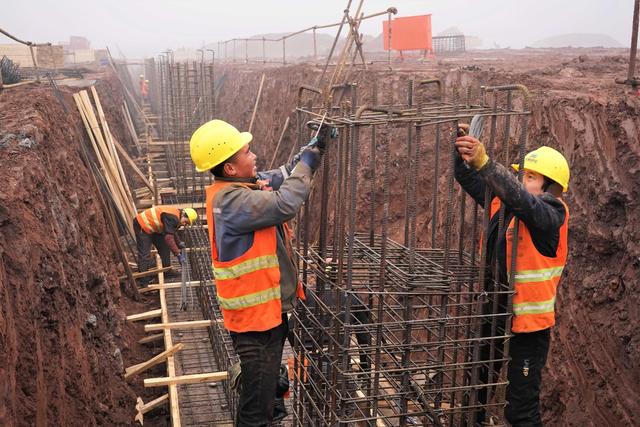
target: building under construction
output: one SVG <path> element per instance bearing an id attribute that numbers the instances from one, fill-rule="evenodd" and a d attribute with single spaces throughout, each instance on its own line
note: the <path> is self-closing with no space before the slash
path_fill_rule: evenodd
<path id="1" fill-rule="evenodd" d="M 214 175 L 196 172 L 189 151 L 190 136 L 201 125 L 217 117 L 253 134 L 252 148 L 263 171 L 288 163 L 325 125 L 337 129 L 315 174 L 310 195 L 292 222 L 295 261 L 306 296 L 289 315 L 291 329 L 282 360 L 290 386 L 285 402 L 288 414 L 274 426 L 477 426 L 479 413 L 486 414 L 486 425 L 503 425 L 516 275 L 499 282 L 488 238 L 490 213 L 466 193 L 454 178 L 460 125 L 469 124 L 493 161 L 523 168 L 525 153 L 544 144 L 558 148 L 571 162 L 571 188 L 565 198 L 572 212 L 569 260 L 558 293 L 556 319 L 541 395 L 543 420 L 549 425 L 638 426 L 639 403 L 628 397 L 640 394 L 638 312 L 639 249 L 636 245 L 640 154 L 638 113 L 640 109 L 634 75 L 635 45 L 629 62 L 629 49 L 495 51 L 467 53 L 463 36 L 431 37 L 431 15 L 403 21 L 395 8 L 365 12 L 362 1 L 351 3 L 336 23 L 322 23 L 275 38 L 237 38 L 202 47 L 194 59 L 181 59 L 171 49 L 137 63 L 106 54 L 104 65 L 66 68 L 37 64 L 36 45 L 13 36 L 34 59 L 21 83 L 0 84 L 0 176 L 5 184 L 0 197 L 0 337 L 0 425 L 74 425 L 232 426 L 239 401 L 229 375 L 238 359 L 216 294 L 204 194 Z M 186 263 L 163 268 L 160 253 L 153 252 L 155 268 L 138 274 L 135 232 L 131 220 L 143 210 L 158 205 L 197 210 L 199 220 L 181 230 Z M 369 52 L 359 28 L 367 20 L 384 21 L 384 50 Z M 428 24 L 428 40 L 412 45 L 400 22 Z M 310 36 L 313 54 L 298 56 L 287 50 L 301 34 Z M 319 50 L 318 29 L 337 31 L 329 50 Z M 504 206 L 499 212 L 499 234 L 508 226 Z M 490 206 L 493 196 L 487 191 L 483 205 Z M 507 263 L 515 267 L 515 249 Z M 494 69 L 499 56 L 503 70 Z"/>

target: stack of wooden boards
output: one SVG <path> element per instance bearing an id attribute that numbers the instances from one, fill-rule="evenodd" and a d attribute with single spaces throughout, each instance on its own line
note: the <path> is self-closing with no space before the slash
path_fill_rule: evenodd
<path id="1" fill-rule="evenodd" d="M 122 146 L 114 137 L 110 130 L 95 87 L 90 87 L 91 97 L 85 89 L 73 95 L 90 140 L 97 160 L 120 217 L 126 222 L 129 232 L 133 235 L 132 220 L 136 215 L 136 208 L 132 193 L 120 159 L 123 158 L 148 188 L 153 188 L 148 180 Z"/>

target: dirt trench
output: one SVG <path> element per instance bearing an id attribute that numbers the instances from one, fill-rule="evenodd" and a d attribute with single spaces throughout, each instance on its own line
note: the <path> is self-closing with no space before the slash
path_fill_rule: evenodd
<path id="1" fill-rule="evenodd" d="M 134 302 L 121 291 L 117 276 L 123 273 L 89 171 L 81 159 L 81 144 L 87 138 L 69 88 L 62 88 L 67 113 L 48 85 L 32 85 L 3 91 L 0 95 L 0 212 L 0 405 L 0 426 L 63 426 L 132 425 L 136 397 L 140 395 L 147 401 L 152 394 L 143 388 L 139 379 L 127 382 L 123 378 L 123 368 L 150 358 L 152 351 L 135 343 L 143 334 L 140 326 L 125 323 L 125 315 L 145 311 L 143 302 Z M 128 145 L 120 113 L 122 95 L 114 77 L 98 75 L 97 88 L 111 128 L 118 140 Z"/>
<path id="2" fill-rule="evenodd" d="M 145 311 L 145 304 L 131 301 L 119 290 L 117 258 L 89 173 L 78 154 L 85 134 L 67 88 L 63 90 L 69 113 L 65 113 L 49 87 L 26 86 L 0 93 L 0 267 L 0 394 L 0 425 L 131 425 L 135 397 L 140 394 L 146 401 L 155 394 L 142 388 L 140 379 L 124 382 L 122 368 L 146 359 L 158 350 L 142 348 L 134 343 L 142 334 L 140 327 L 124 323 L 124 314 Z M 410 76 L 441 77 L 445 83 L 482 84 L 525 83 L 533 93 L 529 146 L 550 145 L 563 151 L 572 165 L 572 181 L 567 200 L 571 210 L 569 263 L 558 295 L 557 318 L 542 394 L 544 418 L 548 425 L 579 426 L 637 425 L 636 414 L 640 412 L 640 379 L 639 284 L 640 267 L 638 186 L 640 182 L 639 99 L 613 83 L 613 77 L 624 75 L 625 61 L 618 52 L 601 51 L 513 52 L 503 57 L 492 51 L 487 58 L 466 57 L 425 65 L 418 71 L 374 70 L 353 75 L 361 88 L 361 100 L 371 96 L 368 84 L 373 77 L 381 80 L 380 99 L 405 98 L 401 88 Z M 301 65 L 260 70 L 243 67 L 221 67 L 218 75 L 227 74 L 218 99 L 219 116 L 243 129 L 248 126 L 262 71 L 268 75 L 254 129 L 254 146 L 263 167 L 269 163 L 287 115 L 292 123 L 276 155 L 274 166 L 286 161 L 294 140 L 296 92 L 299 85 L 313 83 L 320 70 L 314 67 Z M 122 94 L 112 77 L 99 76 L 98 89 L 111 128 L 118 140 L 128 142 L 118 114 Z M 418 244 L 429 244 L 431 213 L 428 172 L 418 195 Z M 404 210 L 392 206 L 391 238 L 402 241 Z M 393 165 L 400 166 L 406 162 L 405 144 L 400 136 L 392 141 Z M 404 178 L 400 172 L 392 178 L 392 198 L 404 198 Z M 363 168 L 360 182 L 367 186 L 378 172 Z M 358 223 L 365 227 L 369 213 L 365 207 L 358 212 Z M 166 416 L 161 411 L 147 425 L 162 425 Z M 422 166 L 428 171 L 433 156 L 427 153 Z M 367 205 L 366 193 L 358 202 Z M 368 160 L 362 152 L 361 165 Z"/>
<path id="3" fill-rule="evenodd" d="M 405 100 L 404 85 L 409 78 L 439 77 L 448 85 L 474 86 L 524 83 L 532 92 L 532 115 L 529 121 L 529 147 L 549 145 L 558 149 L 568 158 L 572 173 L 570 190 L 566 197 L 571 212 L 569 261 L 558 293 L 557 326 L 553 329 L 552 344 L 544 377 L 542 396 L 543 417 L 547 425 L 578 426 L 609 426 L 638 425 L 640 385 L 640 333 L 637 327 L 640 321 L 640 226 L 639 192 L 640 176 L 640 98 L 613 82 L 615 77 L 625 74 L 626 60 L 619 51 L 595 50 L 566 50 L 528 54 L 524 51 L 504 55 L 499 62 L 466 57 L 433 65 L 431 70 L 390 72 L 378 69 L 355 74 L 353 80 L 359 84 L 359 105 L 371 98 L 370 84 L 373 79 L 379 80 L 379 100 Z M 254 130 L 253 150 L 258 154 L 260 168 L 269 164 L 286 117 L 291 119 L 291 128 L 295 128 L 296 93 L 300 84 L 312 84 L 320 72 L 319 68 L 299 65 L 265 70 L 252 70 L 242 66 L 219 70 L 226 78 L 217 102 L 219 116 L 243 129 L 248 126 L 261 74 L 266 72 L 266 81 Z M 418 244 L 426 247 L 430 242 L 431 204 L 430 190 L 433 179 L 429 177 L 434 154 L 427 153 L 423 159 L 424 181 L 418 192 Z M 404 211 L 392 203 L 390 231 L 392 239 L 403 241 Z M 406 164 L 405 138 L 396 134 L 391 147 L 393 165 Z M 357 223 L 364 232 L 369 221 L 368 197 L 364 189 L 358 199 Z M 391 200 L 404 198 L 404 176 L 397 166 L 391 181 Z M 288 158 L 295 136 L 290 128 L 276 154 L 275 167 Z M 364 186 L 369 186 L 379 173 L 364 166 L 358 180 Z M 360 156 L 360 165 L 367 165 L 368 155 L 364 149 Z M 438 215 L 440 225 L 445 209 L 441 206 Z M 440 179 L 443 184 L 447 168 L 446 163 Z"/>

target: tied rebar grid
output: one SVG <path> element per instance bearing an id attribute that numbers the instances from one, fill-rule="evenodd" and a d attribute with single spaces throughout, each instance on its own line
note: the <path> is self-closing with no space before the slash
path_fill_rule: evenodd
<path id="1" fill-rule="evenodd" d="M 158 62 L 156 76 L 158 76 L 160 100 L 158 113 L 161 118 L 160 136 L 163 141 L 172 142 L 165 145 L 165 153 L 169 176 L 173 178 L 179 202 L 189 202 L 193 197 L 191 187 L 196 185 L 197 179 L 196 171 L 190 159 L 189 148 L 187 142 L 192 134 L 201 124 L 213 119 L 215 112 L 215 72 L 213 58 L 209 64 L 205 58 L 204 51 L 200 61 L 184 62 L 174 62 L 172 52 L 168 51 L 161 55 Z"/>
<path id="2" fill-rule="evenodd" d="M 488 208 L 481 222 L 475 202 L 470 213 L 466 211 L 467 196 L 454 182 L 454 145 L 459 121 L 469 122 L 474 115 L 485 115 L 491 132 L 483 141 L 493 159 L 507 164 L 516 148 L 521 160 L 526 146 L 526 120 L 529 113 L 527 89 L 522 86 L 481 88 L 479 102 L 471 103 L 471 89 L 461 103 L 459 90 L 454 87 L 450 101 L 444 102 L 445 91 L 440 80 L 433 79 L 408 83 L 408 104 L 377 104 L 377 87 L 372 88 L 371 103 L 358 107 L 355 85 L 342 85 L 341 92 L 352 95 L 339 106 L 307 107 L 299 95 L 298 118 L 300 136 L 305 132 L 301 125 L 308 119 L 328 122 L 342 129 L 339 139 L 329 143 L 320 176 L 298 222 L 297 250 L 307 297 L 294 314 L 294 416 L 297 424 L 308 426 L 359 425 L 394 425 L 474 426 L 480 413 L 501 415 L 506 382 L 500 372 L 508 358 L 513 277 L 506 284 L 489 279 L 485 270 L 498 271 L 487 263 Z M 419 211 L 418 200 L 425 200 L 433 208 Z M 514 107 L 513 92 L 520 94 L 518 108 Z M 488 207 L 493 197 L 489 193 L 482 204 Z M 516 147 L 510 147 L 513 134 L 518 134 Z M 500 229 L 504 227 L 504 211 L 500 212 Z M 392 239 L 404 235 L 403 245 Z"/>
<path id="3" fill-rule="evenodd" d="M 197 337 L 201 339 L 208 335 L 207 343 L 211 343 L 207 353 L 210 359 L 197 354 L 197 359 L 186 362 L 192 366 L 193 373 L 227 371 L 231 365 L 238 360 L 233 348 L 230 336 L 221 321 L 222 315 L 218 304 L 211 266 L 210 248 L 205 219 L 204 210 L 199 213 L 201 220 L 194 225 L 184 228 L 184 240 L 189 250 L 188 260 L 192 281 L 199 282 L 199 285 L 191 289 L 197 297 L 197 307 L 188 306 L 188 311 L 177 311 L 183 316 L 193 315 L 194 310 L 199 310 L 203 319 L 212 320 L 212 325 L 205 330 L 200 331 L 205 335 Z M 222 381 L 216 385 L 216 395 L 214 399 L 206 400 L 213 394 L 211 390 L 193 392 L 184 386 L 185 403 L 181 402 L 181 406 L 194 406 L 191 416 L 193 420 L 200 420 L 190 425 L 211 425 L 211 423 L 221 423 L 225 425 L 232 422 L 237 402 L 237 394 L 230 389 L 228 381 Z M 201 183 L 193 187 L 191 191 L 193 202 L 200 202 L 200 194 L 204 195 L 204 186 L 205 182 L 204 177 Z M 165 197 L 165 203 L 177 203 L 177 198 L 173 196 Z M 178 298 L 179 290 L 175 290 L 175 298 Z"/>

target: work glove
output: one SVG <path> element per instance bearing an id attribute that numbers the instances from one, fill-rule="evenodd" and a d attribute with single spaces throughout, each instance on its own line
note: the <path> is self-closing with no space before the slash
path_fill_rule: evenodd
<path id="1" fill-rule="evenodd" d="M 478 139 L 470 136 L 463 136 L 456 139 L 455 145 L 461 157 L 469 166 L 478 171 L 486 165 L 489 159 L 484 146 Z"/>
<path id="2" fill-rule="evenodd" d="M 186 246 L 184 242 L 181 241 L 177 244 L 178 248 L 182 249 L 186 248 Z"/>
<path id="3" fill-rule="evenodd" d="M 479 170 L 488 162 L 489 158 L 486 153 L 484 145 L 479 141 L 482 135 L 485 116 L 479 115 L 475 115 L 470 124 L 458 123 L 456 146 L 461 157 L 470 167 Z"/>
<path id="4" fill-rule="evenodd" d="M 241 369 L 241 365 L 239 361 L 229 367 L 228 371 L 228 375 L 230 384 L 230 388 L 233 390 L 238 390 L 240 385 Z"/>
<path id="5" fill-rule="evenodd" d="M 184 253 L 182 252 L 180 252 L 177 257 L 177 258 L 181 265 L 185 265 L 184 264 L 186 260 L 186 257 Z"/>
<path id="6" fill-rule="evenodd" d="M 317 147 L 313 146 L 314 147 L 308 147 L 303 150 L 300 157 L 301 161 L 311 168 L 313 172 L 319 167 L 322 157 L 322 155 L 320 151 Z"/>
<path id="7" fill-rule="evenodd" d="M 316 146 L 320 150 L 321 154 L 324 154 L 326 148 L 326 144 L 330 138 L 335 138 L 339 135 L 336 127 L 325 124 L 323 124 L 320 130 L 315 138 L 316 140 Z"/>

